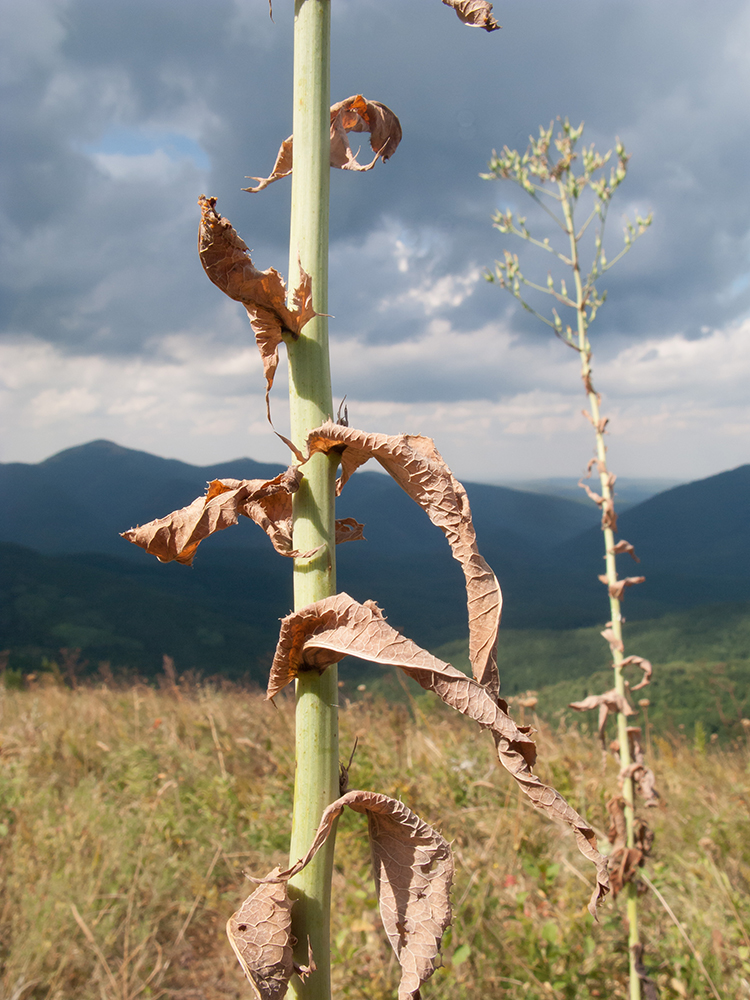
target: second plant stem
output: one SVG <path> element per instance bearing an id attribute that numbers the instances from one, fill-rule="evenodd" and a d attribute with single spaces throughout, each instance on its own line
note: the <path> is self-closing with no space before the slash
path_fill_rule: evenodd
<path id="1" fill-rule="evenodd" d="M 304 451 L 308 432 L 332 416 L 332 406 L 327 319 L 329 179 L 330 175 L 330 0 L 296 0 L 294 36 L 294 159 L 290 237 L 290 289 L 296 288 L 301 268 L 312 277 L 313 306 L 318 314 L 305 325 L 298 340 L 288 342 L 290 395 L 290 435 L 297 447 Z M 322 672 L 302 671 L 296 683 L 296 769 L 290 857 L 292 863 L 307 853 L 324 808 L 338 797 L 338 686 L 335 665 Z M 334 497 L 336 460 L 319 454 L 304 465 L 304 476 L 293 507 L 295 549 L 306 551 L 321 547 L 313 558 L 294 561 L 294 610 L 336 593 Z M 295 900 L 292 929 L 297 941 L 295 961 L 306 966 L 310 951 L 317 970 L 303 980 L 293 976 L 289 993 L 300 1000 L 330 1000 L 330 898 L 334 840 L 331 836 L 312 862 L 290 882 L 290 894 Z"/>
<path id="2" fill-rule="evenodd" d="M 572 209 L 564 185 L 559 183 L 560 200 L 569 237 L 576 292 L 578 349 L 581 360 L 581 375 L 587 390 L 591 419 L 596 435 L 596 461 L 600 479 L 602 497 L 605 505 L 611 505 L 613 498 L 612 489 L 607 462 L 598 395 L 592 388 L 590 360 L 591 350 L 587 335 L 586 302 L 581 276 L 577 242 Z M 637 950 L 640 943 L 637 907 L 637 886 L 630 880 L 626 887 L 629 955 L 629 986 L 630 1000 L 641 1000 L 640 979 L 636 968 Z M 621 602 L 609 592 L 611 628 L 615 640 L 612 646 L 615 690 L 624 698 L 625 686 L 622 668 L 623 652 Z M 631 776 L 623 780 L 623 795 L 628 849 L 634 847 L 635 822 L 634 811 L 634 783 Z M 617 583 L 617 577 L 614 532 L 610 526 L 603 525 L 607 585 L 609 589 Z M 630 748 L 626 716 L 621 712 L 617 712 L 617 724 L 620 764 L 624 770 L 631 764 Z"/>

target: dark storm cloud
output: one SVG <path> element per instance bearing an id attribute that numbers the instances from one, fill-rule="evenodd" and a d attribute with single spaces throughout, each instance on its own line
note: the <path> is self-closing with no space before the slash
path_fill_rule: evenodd
<path id="1" fill-rule="evenodd" d="M 405 138 L 395 158 L 366 175 L 333 175 L 332 333 L 374 344 L 419 340 L 438 317 L 467 333 L 507 314 L 510 302 L 480 280 L 452 296 L 435 288 L 489 265 L 511 241 L 492 230 L 488 217 L 499 204 L 524 204 L 515 188 L 479 179 L 493 147 L 525 146 L 529 134 L 559 114 L 587 122 L 587 137 L 608 149 L 618 133 L 633 156 L 630 174 L 611 215 L 613 236 L 626 207 L 655 210 L 655 227 L 611 275 L 600 330 L 622 337 L 652 337 L 724 324 L 748 310 L 750 207 L 741 187 L 747 143 L 748 82 L 743 45 L 749 38 L 748 2 L 725 0 L 719 18 L 705 3 L 527 0 L 495 5 L 504 29 L 491 35 L 465 28 L 436 0 L 342 0 L 334 3 L 332 99 L 359 92 L 390 105 L 401 118 Z M 195 251 L 196 195 L 212 194 L 252 248 L 257 265 L 286 271 L 287 181 L 256 196 L 241 193 L 245 175 L 267 173 L 281 140 L 290 132 L 291 3 L 276 4 L 274 25 L 268 20 L 266 1 L 76 0 L 44 4 L 5 0 L 14 13 L 18 44 L 14 75 L 6 78 L 3 185 L 6 214 L 3 278 L 3 328 L 14 337 L 28 332 L 73 352 L 136 353 L 155 349 L 160 337 L 177 330 L 202 331 L 205 337 L 234 336 L 219 328 L 217 297 L 198 267 Z M 180 155 L 117 161 L 95 152 L 113 128 L 156 137 L 167 132 L 189 135 L 210 157 L 211 171 Z M 451 378 L 437 372 L 420 385 L 420 395 L 440 397 Z M 510 322 L 522 336 L 545 337 L 524 314 L 511 308 Z M 382 382 L 380 398 L 405 398 L 411 391 L 408 380 Z M 501 373 L 486 381 L 496 396 L 514 387 Z M 472 392 L 468 374 L 461 391 Z"/>

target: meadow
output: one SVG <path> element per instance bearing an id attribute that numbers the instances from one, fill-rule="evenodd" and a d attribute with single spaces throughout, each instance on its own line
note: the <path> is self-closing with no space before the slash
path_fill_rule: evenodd
<path id="1" fill-rule="evenodd" d="M 95 682 L 70 690 L 49 674 L 24 690 L 0 689 L 0 946 L 1 996 L 10 1000 L 127 1000 L 162 997 L 217 999 L 252 995 L 223 933 L 226 920 L 252 888 L 245 875 L 260 877 L 286 859 L 294 773 L 294 704 L 284 693 L 272 705 L 255 689 L 161 678 L 159 687 Z M 403 800 L 452 842 L 455 857 L 454 924 L 443 941 L 443 966 L 423 988 L 424 999 L 457 1000 L 478 996 L 528 1000 L 583 1000 L 627 997 L 627 939 L 624 896 L 604 902 L 596 924 L 585 908 L 592 887 L 569 832 L 534 813 L 498 764 L 490 738 L 431 698 L 409 692 L 397 703 L 346 680 L 340 690 L 342 757 L 357 743 L 349 788 L 372 788 Z M 651 885 L 641 898 L 646 968 L 664 998 L 750 998 L 750 733 L 714 742 L 678 730 L 652 732 L 649 751 L 662 797 L 660 807 L 646 812 L 657 839 L 645 871 Z M 380 928 L 363 817 L 346 812 L 339 823 L 333 890 L 334 996 L 378 1000 L 395 996 L 400 971 Z M 514 707 L 538 728 L 539 772 L 585 814 L 607 845 L 607 801 L 616 785 L 616 765 L 574 719 L 554 729 L 527 709 Z"/>

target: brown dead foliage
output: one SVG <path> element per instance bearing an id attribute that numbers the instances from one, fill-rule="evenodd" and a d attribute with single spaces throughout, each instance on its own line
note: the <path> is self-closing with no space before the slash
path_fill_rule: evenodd
<path id="1" fill-rule="evenodd" d="M 622 660 L 619 665 L 622 668 L 632 665 L 638 666 L 643 672 L 642 680 L 636 685 L 630 688 L 631 692 L 636 691 L 641 689 L 649 684 L 653 673 L 653 670 L 651 662 L 639 656 L 631 655 Z"/>
<path id="2" fill-rule="evenodd" d="M 466 24 L 479 27 L 489 32 L 500 29 L 501 25 L 490 15 L 494 5 L 486 0 L 442 0 L 443 4 L 453 8 L 461 21 Z"/>
<path id="3" fill-rule="evenodd" d="M 470 642 L 470 658 L 475 679 L 496 693 L 499 689 L 496 660 L 496 643 L 502 607 L 502 596 L 498 582 L 492 570 L 479 553 L 468 498 L 462 485 L 455 479 L 430 438 L 420 436 L 371 434 L 329 421 L 308 435 L 306 458 L 317 452 L 340 452 L 341 474 L 337 487 L 338 494 L 355 470 L 372 458 L 376 459 L 406 493 L 422 507 L 435 525 L 443 531 L 450 545 L 454 558 L 461 564 L 466 583 Z"/>
<path id="4" fill-rule="evenodd" d="M 291 911 L 293 904 L 288 895 L 286 879 L 280 877 L 280 870 L 277 866 L 227 921 L 226 930 L 231 946 L 258 1000 L 280 1000 L 286 993 L 289 980 L 294 970 L 291 928 Z"/>
<path id="5" fill-rule="evenodd" d="M 379 102 L 366 100 L 362 95 L 355 95 L 333 105 L 330 111 L 330 165 L 338 169 L 361 171 L 371 170 L 379 159 L 386 161 L 393 155 L 402 138 L 402 130 L 397 116 L 386 106 Z M 256 194 L 274 182 L 291 174 L 293 167 L 293 136 L 289 136 L 281 145 L 271 174 L 267 178 L 251 177 L 258 185 L 242 189 Z M 350 132 L 359 133 L 370 132 L 370 144 L 376 156 L 370 163 L 360 164 L 351 147 L 348 136 Z"/>
<path id="6" fill-rule="evenodd" d="M 574 830 L 579 851 L 596 866 L 597 882 L 589 907 L 594 914 L 597 900 L 607 892 L 606 863 L 597 850 L 595 834 L 583 819 L 556 790 L 543 784 L 532 770 L 536 757 L 536 748 L 526 727 L 518 727 L 507 713 L 507 704 L 490 689 L 465 675 L 449 664 L 437 659 L 388 625 L 381 612 L 372 601 L 362 605 L 343 593 L 314 603 L 282 619 L 281 632 L 270 675 L 267 697 L 272 698 L 302 670 L 315 669 L 319 671 L 349 655 L 384 665 L 396 666 L 427 690 L 433 691 L 446 703 L 490 731 L 494 739 L 499 760 L 535 805 L 549 817 L 564 821 Z"/>
<path id="7" fill-rule="evenodd" d="M 609 551 L 613 554 L 619 554 L 628 553 L 634 561 L 640 563 L 640 559 L 636 554 L 633 545 L 625 540 L 623 538 L 613 546 Z"/>
<path id="8" fill-rule="evenodd" d="M 311 277 L 302 270 L 299 284 L 294 292 L 291 309 L 287 304 L 287 289 L 283 278 L 274 267 L 261 272 L 254 266 L 247 247 L 226 218 L 222 218 L 215 208 L 216 199 L 202 196 L 198 199 L 202 214 L 199 232 L 199 255 L 205 271 L 212 282 L 231 298 L 242 303 L 246 308 L 261 356 L 267 385 L 266 400 L 268 409 L 268 397 L 278 364 L 278 348 L 285 334 L 297 338 L 305 324 L 313 317 Z"/>
<path id="9" fill-rule="evenodd" d="M 653 833 L 644 821 L 636 818 L 634 822 L 634 846 L 629 848 L 627 844 L 627 828 L 625 816 L 625 800 L 620 796 L 615 796 L 606 803 L 610 818 L 608 838 L 613 848 L 608 860 L 608 866 L 613 897 L 617 896 L 627 882 L 634 880 L 637 874 L 637 869 L 642 866 L 651 849 L 654 837 Z"/>
<path id="10" fill-rule="evenodd" d="M 606 575 L 599 575 L 598 578 L 603 584 L 607 586 L 610 596 L 618 600 L 622 600 L 625 588 L 627 588 L 645 582 L 645 576 L 633 577 L 628 577 L 618 580 L 610 584 Z"/>
<path id="11" fill-rule="evenodd" d="M 622 653 L 624 650 L 622 639 L 617 637 L 614 631 L 612 622 L 611 621 L 606 624 L 605 629 L 600 634 L 609 644 L 612 651 Z"/>
<path id="12" fill-rule="evenodd" d="M 613 501 L 610 497 L 606 498 L 595 492 L 584 481 L 579 481 L 578 485 L 585 490 L 588 497 L 601 507 L 602 513 L 602 520 L 601 525 L 602 529 L 611 528 L 615 533 L 617 530 L 617 514 L 615 510 Z M 611 488 L 616 478 L 613 474 L 609 474 L 609 484 Z"/>
<path id="13" fill-rule="evenodd" d="M 191 566 L 198 545 L 209 535 L 238 523 L 239 515 L 250 518 L 266 532 L 277 552 L 287 557 L 308 558 L 318 550 L 301 552 L 292 548 L 292 495 L 298 490 L 302 475 L 299 469 L 290 468 L 272 480 L 215 480 L 209 483 L 206 495 L 198 498 L 191 504 L 164 517 L 122 533 L 123 537 L 154 555 L 162 562 L 176 561 Z M 363 539 L 363 526 L 350 517 L 336 522 L 336 543 Z"/>
<path id="14" fill-rule="evenodd" d="M 603 747 L 605 744 L 605 733 L 606 721 L 609 714 L 615 714 L 619 712 L 626 716 L 634 715 L 635 711 L 624 696 L 614 689 L 613 689 L 600 695 L 591 695 L 581 701 L 570 703 L 569 707 L 577 711 L 599 709 L 598 726 L 598 733 Z"/>
<path id="15" fill-rule="evenodd" d="M 308 853 L 284 872 L 276 868 L 230 919 L 227 925 L 229 939 L 245 973 L 261 1000 L 276 1000 L 284 995 L 293 970 L 291 928 L 291 904 L 286 889 L 287 881 L 307 865 L 330 835 L 336 820 L 347 806 L 367 816 L 374 875 L 382 923 L 402 970 L 398 1000 L 418 1000 L 420 987 L 433 973 L 443 934 L 451 919 L 450 892 L 454 870 L 450 846 L 440 834 L 425 823 L 403 803 L 384 795 L 368 791 L 355 790 L 346 793 L 326 808 Z"/>

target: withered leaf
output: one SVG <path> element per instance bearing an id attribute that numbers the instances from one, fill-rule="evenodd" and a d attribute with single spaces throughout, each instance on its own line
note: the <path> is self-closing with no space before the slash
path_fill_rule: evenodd
<path id="1" fill-rule="evenodd" d="M 287 879 L 305 867 L 328 837 L 336 819 L 347 806 L 367 816 L 375 881 L 382 923 L 402 970 L 398 1000 L 418 1000 L 420 987 L 433 973 L 443 934 L 451 919 L 450 891 L 454 869 L 450 846 L 440 834 L 425 823 L 403 803 L 384 795 L 368 791 L 355 790 L 346 793 L 324 811 L 315 837 L 307 855 L 281 875 Z"/>
<path id="2" fill-rule="evenodd" d="M 230 943 L 245 974 L 259 1000 L 280 1000 L 286 993 L 289 980 L 294 970 L 291 931 L 291 911 L 293 904 L 288 895 L 286 878 L 280 877 L 280 870 L 277 866 L 227 921 L 226 930 Z"/>
<path id="3" fill-rule="evenodd" d="M 651 662 L 639 656 L 631 655 L 622 660 L 619 665 L 622 668 L 632 665 L 638 666 L 643 672 L 643 679 L 629 690 L 636 691 L 648 685 L 650 681 L 653 671 Z"/>
<path id="4" fill-rule="evenodd" d="M 241 302 L 246 308 L 261 356 L 267 385 L 266 400 L 268 409 L 268 397 L 278 364 L 278 348 L 285 333 L 296 339 L 307 322 L 316 315 L 312 305 L 311 277 L 301 270 L 300 283 L 294 292 L 292 306 L 288 308 L 286 284 L 280 273 L 274 267 L 260 272 L 253 264 L 247 247 L 226 218 L 222 218 L 215 208 L 216 199 L 200 196 L 199 203 L 202 212 L 199 234 L 199 254 L 203 267 L 211 281 L 232 299 Z"/>
<path id="5" fill-rule="evenodd" d="M 386 106 L 379 102 L 366 100 L 362 95 L 355 95 L 333 105 L 330 112 L 330 166 L 341 169 L 360 171 L 372 170 L 379 158 L 386 162 L 393 154 L 402 139 L 402 129 L 397 116 Z M 258 182 L 256 186 L 242 189 L 252 193 L 257 193 L 276 181 L 291 174 L 293 167 L 293 135 L 282 142 L 271 174 L 265 178 L 253 177 L 249 178 Z M 360 164 L 350 145 L 348 136 L 350 132 L 360 133 L 370 132 L 370 145 L 376 156 L 370 163 Z"/>
<path id="6" fill-rule="evenodd" d="M 590 413 L 586 410 L 581 410 L 582 414 L 586 417 L 599 434 L 605 434 L 606 428 L 610 418 L 602 417 L 597 421 L 595 421 Z"/>
<path id="7" fill-rule="evenodd" d="M 156 556 L 162 562 L 176 561 L 186 565 L 191 565 L 198 546 L 203 539 L 238 522 L 238 515 L 249 517 L 265 530 L 277 551 L 286 556 L 299 555 L 292 550 L 291 528 L 291 496 L 298 489 L 302 474 L 298 469 L 290 468 L 272 480 L 215 480 L 210 483 L 206 495 L 198 498 L 190 505 L 162 518 L 122 533 L 123 537 Z"/>
<path id="8" fill-rule="evenodd" d="M 612 622 L 608 622 L 604 630 L 600 634 L 609 644 L 613 652 L 618 650 L 621 654 L 624 650 L 624 646 L 621 638 L 618 638 L 615 634 Z"/>
<path id="9" fill-rule="evenodd" d="M 363 533 L 365 526 L 351 517 L 341 519 L 337 519 L 335 523 L 335 540 L 337 545 L 349 541 L 362 540 L 366 540 Z"/>
<path id="10" fill-rule="evenodd" d="M 569 703 L 569 707 L 577 711 L 599 709 L 598 728 L 599 736 L 603 746 L 605 742 L 605 731 L 606 721 L 609 714 L 615 714 L 619 712 L 626 716 L 634 715 L 634 710 L 625 697 L 616 690 L 613 689 L 600 695 L 591 695 L 581 701 Z"/>
<path id="11" fill-rule="evenodd" d="M 655 837 L 645 821 L 636 818 L 634 822 L 634 847 L 627 848 L 627 828 L 625 816 L 625 800 L 619 795 L 606 802 L 610 818 L 608 837 L 613 849 L 608 859 L 608 865 L 613 895 L 615 897 L 622 889 L 625 883 L 634 879 L 638 867 L 642 866 L 651 849 Z"/>
<path id="12" fill-rule="evenodd" d="M 652 770 L 646 765 L 644 752 L 639 740 L 641 731 L 639 727 L 628 727 L 628 737 L 632 762 L 630 766 L 621 770 L 620 780 L 630 777 L 636 784 L 638 791 L 647 807 L 658 807 L 660 797 L 655 784 L 655 776 Z"/>
<path id="13" fill-rule="evenodd" d="M 601 529 L 610 528 L 616 532 L 617 528 L 617 516 L 612 498 L 605 498 L 591 489 L 585 482 L 579 481 L 578 485 L 585 490 L 588 497 L 601 507 L 602 513 Z M 609 474 L 609 485 L 612 486 L 616 478 L 613 474 Z"/>
<path id="14" fill-rule="evenodd" d="M 595 834 L 580 815 L 552 788 L 543 784 L 532 770 L 536 757 L 536 748 L 525 727 L 517 727 L 507 712 L 507 704 L 485 686 L 466 676 L 451 665 L 437 659 L 389 626 L 377 606 L 370 601 L 363 605 L 342 593 L 310 605 L 282 619 L 281 632 L 270 675 L 267 696 L 271 698 L 296 676 L 300 670 L 325 668 L 349 654 L 379 664 L 396 666 L 427 690 L 433 691 L 446 703 L 491 731 L 500 763 L 507 769 L 534 804 L 549 817 L 562 820 L 573 828 L 580 852 L 597 867 L 597 883 L 589 908 L 593 914 L 597 900 L 607 892 L 606 863 L 597 850 Z"/>
<path id="15" fill-rule="evenodd" d="M 607 585 L 610 596 L 618 600 L 622 600 L 625 588 L 630 587 L 645 582 L 645 576 L 633 577 L 628 577 L 618 580 L 614 584 L 609 584 L 608 579 L 606 575 L 599 575 L 598 578 L 603 584 Z"/>
<path id="16" fill-rule="evenodd" d="M 316 549 L 303 553 L 292 548 L 292 495 L 297 491 L 302 475 L 299 469 L 290 468 L 272 480 L 215 480 L 209 483 L 206 495 L 198 498 L 190 505 L 162 518 L 122 533 L 123 537 L 156 556 L 162 562 L 176 561 L 191 566 L 198 545 L 209 535 L 238 523 L 238 516 L 242 515 L 252 520 L 266 532 L 277 552 L 287 557 L 307 558 L 315 554 Z M 363 539 L 363 526 L 350 517 L 336 523 L 336 542 Z"/>
<path id="17" fill-rule="evenodd" d="M 502 607 L 502 596 L 498 582 L 492 570 L 479 553 L 468 498 L 463 487 L 454 477 L 430 439 L 424 436 L 371 434 L 330 421 L 309 433 L 307 444 L 308 453 L 339 451 L 341 455 L 341 475 L 337 488 L 338 494 L 355 470 L 372 458 L 376 459 L 406 493 L 424 509 L 432 521 L 446 536 L 454 557 L 461 565 L 466 582 L 470 643 L 470 659 L 475 679 L 495 692 L 499 689 L 496 660 L 496 643 Z"/>
<path id="18" fill-rule="evenodd" d="M 639 563 L 640 561 L 639 557 L 635 554 L 634 546 L 630 543 L 623 539 L 616 543 L 609 551 L 613 554 L 619 554 L 628 553 L 634 561 Z"/>
<path id="19" fill-rule="evenodd" d="M 467 25 L 480 27 L 489 32 L 497 30 L 501 27 L 491 15 L 493 4 L 483 0 L 442 0 L 443 4 L 453 8 L 461 21 Z"/>

